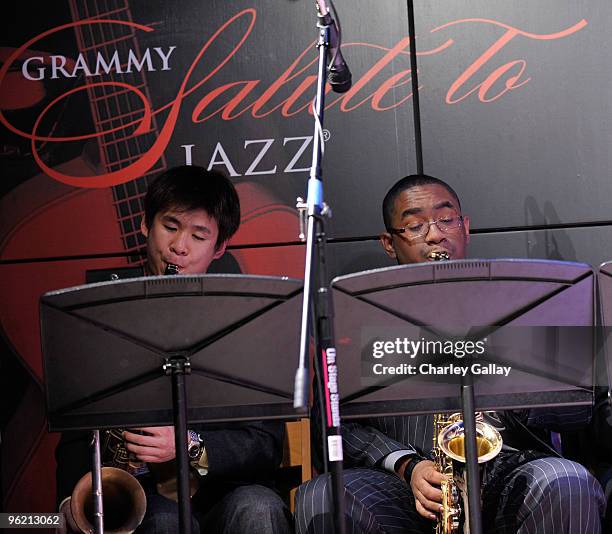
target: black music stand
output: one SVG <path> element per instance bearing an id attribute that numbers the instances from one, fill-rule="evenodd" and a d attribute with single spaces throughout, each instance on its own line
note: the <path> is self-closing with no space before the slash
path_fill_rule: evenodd
<path id="1" fill-rule="evenodd" d="M 600 350 L 596 364 L 596 404 L 593 417 L 603 417 L 607 428 L 612 427 L 612 344 L 612 261 L 601 264 L 597 277 L 598 285 L 599 307 L 601 322 L 600 335 Z"/>
<path id="2" fill-rule="evenodd" d="M 294 354 L 299 350 L 299 319 L 301 307 L 302 281 L 287 278 L 234 275 L 178 275 L 140 278 L 82 286 L 47 293 L 41 297 L 41 327 L 49 431 L 166 425 L 174 424 L 177 431 L 177 468 L 179 484 L 179 513 L 182 532 L 190 523 L 186 422 L 220 422 L 293 418 L 298 415 L 293 407 Z M 190 374 L 187 391 L 185 374 Z"/>
<path id="3" fill-rule="evenodd" d="M 603 379 L 605 374 L 605 383 L 598 382 L 598 385 L 604 386 L 609 389 L 611 384 L 610 379 L 612 376 L 612 341 L 610 334 L 612 323 L 612 262 L 607 262 L 600 265 L 598 276 L 599 298 L 601 314 L 601 318 L 604 355 L 605 359 L 605 367 L 604 372 L 597 378 Z"/>
<path id="4" fill-rule="evenodd" d="M 473 410 L 506 409 L 534 406 L 591 404 L 593 400 L 594 304 L 594 276 L 589 265 L 564 262 L 529 260 L 464 260 L 411 265 L 374 270 L 336 278 L 332 283 L 335 311 L 342 417 L 351 418 L 464 410 L 466 432 L 473 428 Z M 486 341 L 486 352 L 469 359 L 452 354 L 419 354 L 413 360 L 405 355 L 373 358 L 373 343 L 397 338 L 419 341 Z M 430 374 L 428 366 L 422 373 L 420 364 L 437 366 L 494 365 L 511 368 L 509 376 L 483 375 L 468 376 Z M 397 375 L 375 375 L 373 366 L 388 359 L 390 367 L 411 371 L 401 365 L 415 363 L 415 374 Z M 476 457 L 467 448 L 468 480 L 476 484 Z M 479 502 L 479 491 L 471 490 L 469 503 Z"/>

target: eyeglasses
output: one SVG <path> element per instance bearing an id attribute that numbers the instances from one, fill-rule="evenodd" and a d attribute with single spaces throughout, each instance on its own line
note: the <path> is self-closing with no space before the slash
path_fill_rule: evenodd
<path id="1" fill-rule="evenodd" d="M 434 221 L 415 221 L 401 228 L 389 228 L 388 231 L 392 234 L 403 234 L 403 237 L 409 240 L 412 240 L 424 237 L 428 234 L 431 225 L 435 224 L 438 229 L 444 233 L 452 233 L 461 227 L 463 223 L 463 216 L 457 215 L 446 215 Z"/>

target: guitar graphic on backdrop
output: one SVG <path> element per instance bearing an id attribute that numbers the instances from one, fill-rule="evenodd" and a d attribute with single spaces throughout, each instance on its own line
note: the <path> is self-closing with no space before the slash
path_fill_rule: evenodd
<path id="1" fill-rule="evenodd" d="M 0 198 L 0 258 L 3 262 L 0 316 L 1 330 L 15 354 L 25 363 L 41 389 L 43 378 L 40 344 L 38 302 L 39 296 L 49 290 L 83 284 L 86 270 L 134 265 L 143 262 L 140 253 L 144 244 L 139 228 L 143 209 L 143 200 L 148 184 L 168 166 L 163 155 L 147 173 L 127 183 L 104 189 L 78 188 L 65 185 L 42 174 L 30 178 Z M 158 128 L 153 115 L 150 130 L 144 133 L 134 131 L 143 112 L 143 103 L 133 92 L 114 84 L 98 85 L 86 89 L 98 143 L 86 145 L 82 156 L 57 166 L 57 170 L 68 175 L 91 176 L 120 170 L 139 158 L 156 139 Z M 235 184 L 241 200 L 242 214 L 241 228 L 232 243 L 242 245 L 261 241 L 262 236 L 273 236 L 276 242 L 293 242 L 297 233 L 297 216 L 294 209 L 283 204 L 259 183 L 245 181 Z M 88 59 L 102 53 L 108 59 L 118 50 L 118 57 L 126 57 L 128 50 L 140 50 L 133 29 L 127 25 L 94 23 L 75 27 L 79 52 Z M 31 501 L 32 480 L 41 473 L 27 463 L 37 456 L 39 465 L 53 470 L 52 456 L 57 437 L 48 435 L 43 427 L 38 432 L 32 451 L 24 457 L 23 465 L 15 465 L 14 478 L 5 495 L 8 509 L 29 509 L 18 504 L 25 500 Z M 237 249 L 232 252 L 243 272 L 258 274 L 280 274 L 301 277 L 301 254 L 296 254 L 295 247 Z M 126 0 L 70 0 L 71 15 L 75 21 L 103 19 L 132 22 L 132 16 Z M 151 103 L 144 69 L 129 73 L 102 75 L 103 81 L 118 80 L 140 89 Z M 40 488 L 45 494 L 43 510 L 54 508 L 52 488 Z"/>

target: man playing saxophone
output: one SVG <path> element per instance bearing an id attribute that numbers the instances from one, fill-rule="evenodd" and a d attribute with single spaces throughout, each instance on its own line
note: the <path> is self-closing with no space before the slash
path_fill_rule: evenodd
<path id="1" fill-rule="evenodd" d="M 591 415 L 589 408 L 564 408 L 560 409 L 534 409 L 499 414 L 499 427 L 506 427 L 503 433 L 504 449 L 487 463 L 482 488 L 483 530 L 488 533 L 511 534 L 598 534 L 605 505 L 601 486 L 584 467 L 561 457 L 550 443 L 550 431 L 559 431 L 585 424 Z M 343 424 L 345 507 L 348 532 L 373 533 L 391 532 L 406 533 L 432 533 L 442 508 L 441 484 L 446 479 L 436 468 L 431 456 L 434 428 L 432 415 L 371 418 Z M 389 190 L 383 202 L 383 217 L 386 230 L 380 237 L 386 253 L 400 264 L 406 264 L 447 259 L 464 259 L 469 241 L 470 219 L 462 213 L 458 196 L 448 184 L 436 178 L 424 175 L 412 175 L 401 179 Z M 322 476 L 301 486 L 296 497 L 296 531 L 302 533 L 332 533 L 333 528 L 327 476 Z"/>
<path id="2" fill-rule="evenodd" d="M 252 422 L 243 424 L 202 425 L 189 429 L 188 444 L 191 464 L 198 477 L 199 489 L 192 499 L 193 531 L 244 533 L 291 532 L 290 514 L 282 500 L 271 488 L 274 472 L 281 462 L 284 425 L 279 422 Z M 173 271 L 178 274 L 205 273 L 211 262 L 224 254 L 228 241 L 237 230 L 240 222 L 240 208 L 237 194 L 231 182 L 223 175 L 193 165 L 168 170 L 149 186 L 145 199 L 145 211 L 140 230 L 145 237 L 147 253 L 145 270 L 148 275 L 159 275 Z M 175 458 L 174 426 L 121 430 L 120 435 L 130 456 L 138 462 L 159 465 Z M 64 433 L 56 451 L 58 499 L 69 496 L 76 482 L 89 468 L 88 433 Z M 178 508 L 176 502 L 159 494 L 157 484 L 151 473 L 137 476 L 146 493 L 147 505 L 144 520 L 136 532 L 157 533 L 177 532 L 178 527 Z"/>

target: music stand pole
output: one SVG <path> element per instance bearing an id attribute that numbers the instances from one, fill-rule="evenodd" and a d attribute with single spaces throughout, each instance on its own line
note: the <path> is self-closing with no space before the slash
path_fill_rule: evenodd
<path id="1" fill-rule="evenodd" d="M 480 481 L 477 457 L 473 381 L 471 377 L 467 382 L 462 382 L 461 391 L 466 450 L 466 462 L 470 534 L 481 534 L 482 530 L 481 522 Z M 409 29 L 411 75 L 413 107 L 413 121 L 414 127 L 417 174 L 424 174 L 419 90 L 414 5 L 413 0 L 407 0 L 408 21 Z"/>
<path id="2" fill-rule="evenodd" d="M 191 509 L 189 485 L 189 463 L 187 451 L 187 404 L 185 375 L 189 374 L 191 369 L 189 360 L 182 354 L 171 355 L 163 366 L 164 373 L 171 376 L 172 384 L 173 407 L 177 469 L 178 502 L 179 508 L 179 531 L 186 534 L 191 531 Z"/>
<path id="3" fill-rule="evenodd" d="M 468 504 L 468 511 L 470 534 L 481 534 L 482 530 L 481 508 L 480 479 L 476 438 L 475 407 L 473 377 L 470 371 L 462 381 L 461 388 L 461 399 L 462 403 L 465 438 Z"/>
<path id="4" fill-rule="evenodd" d="M 327 77 L 330 26 L 323 23 L 320 16 L 317 25 L 319 32 L 317 47 L 319 52 L 317 90 L 313 107 L 315 122 L 311 171 L 308 183 L 308 197 L 305 205 L 298 198 L 298 209 L 306 210 L 307 222 L 305 270 L 300 342 L 300 358 L 295 380 L 294 409 L 305 409 L 308 404 L 308 358 L 310 342 L 310 314 L 314 309 L 314 334 L 316 349 L 315 358 L 320 359 L 320 369 L 324 371 L 318 382 L 322 385 L 325 406 L 320 407 L 325 423 L 321 433 L 325 436 L 325 460 L 330 473 L 334 516 L 334 532 L 345 534 L 342 467 L 342 443 L 341 438 L 336 356 L 333 334 L 331 298 L 326 278 L 325 259 L 325 246 L 326 240 L 323 217 L 329 216 L 330 210 L 323 202 L 323 192 L 321 164 L 323 150 L 322 141 L 323 119 L 325 103 L 325 88 Z M 313 283 L 315 269 L 317 273 L 318 284 Z"/>

